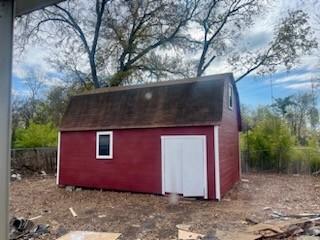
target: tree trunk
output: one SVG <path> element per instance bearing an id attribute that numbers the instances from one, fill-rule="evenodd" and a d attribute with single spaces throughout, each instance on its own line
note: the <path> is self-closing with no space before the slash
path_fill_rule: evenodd
<path id="1" fill-rule="evenodd" d="M 90 64 L 91 72 L 92 80 L 95 88 L 99 88 L 101 87 L 98 79 L 96 67 L 95 61 L 93 57 L 91 56 L 89 56 L 90 60 Z"/>

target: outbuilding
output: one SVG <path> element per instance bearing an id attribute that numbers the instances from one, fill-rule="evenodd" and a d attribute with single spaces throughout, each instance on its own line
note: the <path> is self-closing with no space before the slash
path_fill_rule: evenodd
<path id="1" fill-rule="evenodd" d="M 232 74 L 228 73 L 190 79 L 159 82 L 133 86 L 125 86 L 100 89 L 72 97 L 68 106 L 60 127 L 58 149 L 57 184 L 93 188 L 158 194 L 177 193 L 185 197 L 202 197 L 206 199 L 219 199 L 240 179 L 239 134 L 241 124 L 238 92 Z"/>

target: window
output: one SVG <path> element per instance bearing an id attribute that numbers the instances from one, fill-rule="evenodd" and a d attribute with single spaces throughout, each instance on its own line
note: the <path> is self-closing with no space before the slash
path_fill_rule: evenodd
<path id="1" fill-rule="evenodd" d="M 228 106 L 231 111 L 233 108 L 233 87 L 230 83 L 229 85 L 228 90 Z"/>
<path id="2" fill-rule="evenodd" d="M 111 132 L 97 132 L 96 139 L 96 158 L 99 159 L 112 159 L 113 155 L 113 133 Z"/>

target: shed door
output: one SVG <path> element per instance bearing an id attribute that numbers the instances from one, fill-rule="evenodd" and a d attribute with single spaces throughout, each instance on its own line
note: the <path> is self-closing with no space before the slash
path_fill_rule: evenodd
<path id="1" fill-rule="evenodd" d="M 198 196 L 207 198 L 207 193 L 206 155 L 206 140 L 205 136 L 162 136 L 162 144 L 163 184 L 163 193 L 176 193 L 181 194 L 186 197 L 193 197 Z"/>

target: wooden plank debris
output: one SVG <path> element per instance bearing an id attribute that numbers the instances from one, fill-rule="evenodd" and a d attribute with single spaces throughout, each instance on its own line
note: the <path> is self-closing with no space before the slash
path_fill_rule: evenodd
<path id="1" fill-rule="evenodd" d="M 178 230 L 178 239 L 181 240 L 194 240 L 201 239 L 205 236 L 202 234 L 192 232 L 179 229 Z"/>
<path id="2" fill-rule="evenodd" d="M 31 218 L 28 220 L 32 221 L 36 220 L 42 217 L 42 215 L 38 215 L 38 216 Z"/>
<path id="3" fill-rule="evenodd" d="M 261 235 L 252 234 L 248 233 L 238 232 L 229 232 L 218 230 L 216 230 L 215 235 L 216 238 L 220 240 L 255 240 L 261 237 Z"/>
<path id="4" fill-rule="evenodd" d="M 111 233 L 97 232 L 79 231 L 73 231 L 57 239 L 58 240 L 99 240 L 117 240 L 121 235 L 121 233 Z"/>
<path id="5" fill-rule="evenodd" d="M 71 213 L 73 216 L 73 217 L 77 217 L 78 216 L 72 207 L 69 208 L 69 209 Z"/>
<path id="6" fill-rule="evenodd" d="M 293 214 L 283 214 L 279 212 L 273 211 L 273 215 L 274 215 L 280 218 L 280 217 L 283 218 L 315 218 L 320 217 L 320 213 L 309 213 Z"/>
<path id="7" fill-rule="evenodd" d="M 185 224 L 180 224 L 176 225 L 177 228 L 182 230 L 189 231 L 190 231 L 191 225 Z"/>
<path id="8" fill-rule="evenodd" d="M 263 223 L 255 224 L 257 225 L 248 226 L 246 232 L 251 234 L 262 235 L 255 239 L 260 240 L 273 239 L 286 239 L 290 237 L 295 237 L 303 235 L 320 235 L 320 228 L 314 226 L 320 225 L 320 217 L 316 218 L 301 218 L 302 215 L 298 215 L 297 214 L 298 218 L 292 219 L 288 219 L 284 220 L 282 219 L 273 220 Z"/>
<path id="9" fill-rule="evenodd" d="M 245 221 L 250 224 L 255 224 L 253 225 L 260 223 L 253 217 L 247 217 L 246 216 Z"/>

